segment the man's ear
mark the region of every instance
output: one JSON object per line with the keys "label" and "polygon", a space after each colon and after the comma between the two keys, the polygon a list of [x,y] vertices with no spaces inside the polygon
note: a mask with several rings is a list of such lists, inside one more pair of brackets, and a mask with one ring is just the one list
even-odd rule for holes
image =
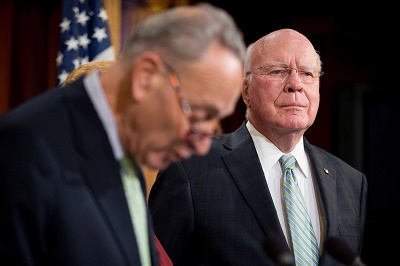
{"label": "man's ear", "polygon": [[133,67],[132,83],[132,87],[131,94],[132,92],[132,97],[135,101],[139,100],[139,101],[157,85],[157,78],[163,70],[164,65],[162,63],[161,58],[157,54],[150,52],[145,53],[138,58]]}
{"label": "man's ear", "polygon": [[248,109],[249,108],[251,107],[250,101],[249,90],[249,81],[247,77],[246,76],[243,80],[242,85],[242,98],[244,102]]}

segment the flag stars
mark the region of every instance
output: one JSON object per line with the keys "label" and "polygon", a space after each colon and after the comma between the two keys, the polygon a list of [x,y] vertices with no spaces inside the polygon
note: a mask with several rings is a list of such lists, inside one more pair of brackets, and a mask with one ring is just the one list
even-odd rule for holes
{"label": "flag stars", "polygon": [[86,56],[82,58],[81,59],[81,65],[85,64],[89,62],[89,58],[90,57]]}
{"label": "flag stars", "polygon": [[95,27],[94,29],[95,33],[92,36],[92,38],[96,38],[99,43],[104,39],[106,39],[108,36],[106,32],[105,33],[106,29],[105,28],[101,28]]}
{"label": "flag stars", "polygon": [[64,43],[67,45],[67,51],[74,50],[78,50],[78,44],[79,44],[78,40],[73,37],[75,36],[71,36],[71,38]]}
{"label": "flag stars", "polygon": [[91,43],[90,39],[87,37],[87,33],[84,34],[78,37],[79,45],[85,49],[87,49],[88,45],[89,44]]}
{"label": "flag stars", "polygon": [[56,59],[56,62],[57,66],[60,66],[62,63],[64,56],[61,52],[58,52]]}
{"label": "flag stars", "polygon": [[65,17],[61,23],[60,23],[61,33],[68,31],[69,31],[70,27],[71,21],[66,18]]}
{"label": "flag stars", "polygon": [[65,80],[71,71],[84,64],[96,58],[103,59],[113,59],[114,55],[111,43],[109,30],[107,22],[109,18],[106,11],[102,5],[102,0],[76,0],[72,1],[63,1],[63,6],[62,19],[59,23],[60,34],[59,49],[56,59],[58,84],[62,84]]}
{"label": "flag stars", "polygon": [[75,14],[76,17],[79,12],[79,8],[77,7],[73,7],[72,10]]}
{"label": "flag stars", "polygon": [[87,21],[91,20],[90,19],[90,17],[86,15],[86,12],[84,11],[80,13],[78,13],[75,15],[77,20],[77,23],[82,24],[80,25],[85,26]]}
{"label": "flag stars", "polygon": [[76,58],[72,60],[73,66],[74,64],[74,69],[78,68],[81,64],[80,62],[80,58]]}
{"label": "flag stars", "polygon": [[104,8],[100,8],[100,10],[98,16],[99,17],[101,18],[103,22],[107,21],[108,17],[108,16],[105,9]]}
{"label": "flag stars", "polygon": [[65,81],[69,74],[64,68],[61,73],[58,75],[59,83],[60,84],[64,83],[64,81]]}

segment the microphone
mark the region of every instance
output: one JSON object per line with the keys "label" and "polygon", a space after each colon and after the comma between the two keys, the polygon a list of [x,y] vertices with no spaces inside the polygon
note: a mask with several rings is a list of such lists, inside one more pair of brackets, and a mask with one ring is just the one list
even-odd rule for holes
{"label": "microphone", "polygon": [[267,253],[273,260],[278,266],[295,266],[295,261],[293,255],[288,246],[286,240],[277,234],[273,233],[270,233],[268,235],[270,236],[265,239],[264,246]]}
{"label": "microphone", "polygon": [[334,236],[328,238],[325,242],[325,247],[326,249],[334,258],[343,263],[350,266],[365,266],[367,265],[363,263],[361,259],[353,249],[341,238]]}

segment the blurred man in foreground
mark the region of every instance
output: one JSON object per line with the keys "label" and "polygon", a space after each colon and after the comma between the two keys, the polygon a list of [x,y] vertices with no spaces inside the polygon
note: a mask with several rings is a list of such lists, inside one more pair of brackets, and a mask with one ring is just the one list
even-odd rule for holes
{"label": "blurred man in foreground", "polygon": [[68,84],[62,89],[52,90],[10,111],[0,118],[0,261],[6,265],[158,265],[151,222],[146,207],[146,190],[143,176],[139,168],[139,163],[157,169],[163,169],[171,163],[186,159],[194,154],[203,155],[208,152],[212,138],[218,134],[214,130],[219,121],[233,112],[240,94],[240,86],[243,76],[242,63],[245,46],[242,35],[232,19],[225,11],[206,4],[177,7],[149,17],[138,25],[114,64],[104,71],[95,71]]}

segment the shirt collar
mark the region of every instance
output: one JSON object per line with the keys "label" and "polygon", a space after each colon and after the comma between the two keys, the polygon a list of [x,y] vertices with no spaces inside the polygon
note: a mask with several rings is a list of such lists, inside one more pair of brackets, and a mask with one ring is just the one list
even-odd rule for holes
{"label": "shirt collar", "polygon": [[90,99],[93,104],[96,111],[105,129],[116,160],[123,159],[124,153],[119,137],[116,122],[104,93],[100,80],[99,71],[96,70],[89,74],[85,76],[83,82]]}
{"label": "shirt collar", "polygon": [[[284,153],[277,148],[268,138],[263,135],[252,125],[250,121],[246,122],[246,126],[252,138],[256,148],[258,154],[263,163],[264,171],[268,171],[271,169]],[[298,164],[302,172],[305,173],[308,173],[308,163],[307,156],[304,149],[304,140],[302,136],[298,143],[297,143],[295,147],[290,153],[295,157]],[[308,176],[307,174],[304,176]]]}

